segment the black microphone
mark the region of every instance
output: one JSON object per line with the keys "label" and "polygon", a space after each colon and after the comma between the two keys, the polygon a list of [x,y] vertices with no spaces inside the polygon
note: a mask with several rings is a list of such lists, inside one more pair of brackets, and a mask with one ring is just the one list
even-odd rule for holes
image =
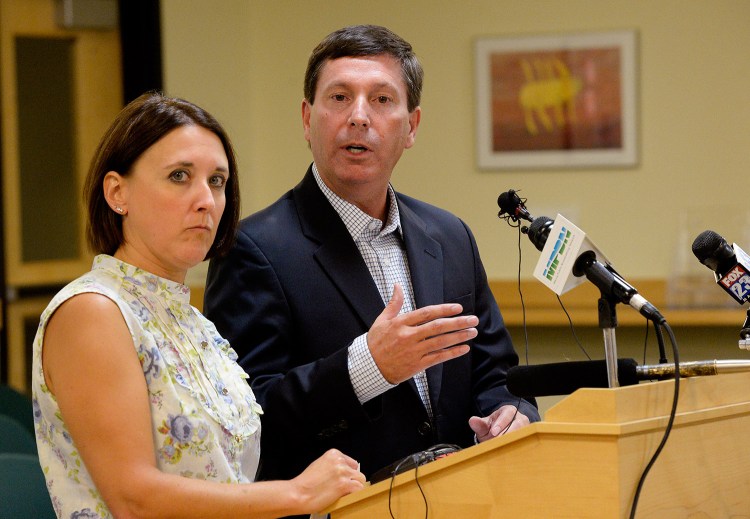
{"label": "black microphone", "polygon": [[[514,366],[508,370],[507,381],[507,388],[514,395],[521,397],[536,397],[558,395],[567,395],[583,387],[602,388],[609,388],[609,378],[605,359],[591,361],[575,361],[525,366]],[[633,385],[639,383],[636,371],[637,362],[633,359],[618,359],[617,363],[618,381],[621,386]]]}
{"label": "black microphone", "polygon": [[[577,277],[584,276],[596,286],[604,295],[613,297],[618,301],[629,305],[647,318],[659,322],[663,322],[664,318],[654,306],[639,294],[635,288],[624,280],[610,265],[605,265],[596,260],[596,254],[592,251],[586,251],[576,259],[572,272]],[[555,221],[550,218],[542,216],[533,220],[527,231],[530,241],[542,252]]]}
{"label": "black microphone", "polygon": [[530,240],[540,252],[542,251],[547,240],[552,226],[554,225],[554,220],[545,216],[541,216],[534,219],[526,231],[527,234]]}
{"label": "black microphone", "polygon": [[518,195],[516,191],[511,189],[506,192],[502,193],[498,196],[497,203],[501,210],[498,214],[498,217],[503,218],[508,218],[516,223],[519,219],[523,219],[532,222],[533,218],[524,205],[525,203],[525,199],[521,199]]}
{"label": "black microphone", "polygon": [[712,230],[706,230],[697,236],[692,245],[692,251],[699,261],[715,272],[717,284],[725,290],[738,304],[743,304],[750,299],[750,257],[739,247],[735,244],[730,246],[724,238]]}
{"label": "black microphone", "polygon": [[612,297],[617,301],[627,304],[639,312],[643,316],[660,324],[665,320],[656,307],[639,294],[636,289],[622,278],[611,265],[605,265],[596,260],[596,254],[592,251],[585,251],[576,259],[573,269],[573,274],[579,277],[583,275],[596,286],[600,289],[603,295]]}
{"label": "black microphone", "polygon": [[[517,397],[537,397],[569,394],[581,388],[609,388],[606,360],[564,362],[526,366],[515,366],[509,369],[507,379],[508,390]],[[676,372],[675,365],[670,363],[639,366],[634,359],[624,358],[617,361],[618,375],[620,386],[634,385],[642,381],[664,380],[674,378]],[[705,361],[694,361],[679,364],[680,377],[687,377],[746,372],[750,370],[750,360],[714,360]]]}
{"label": "black microphone", "polygon": [[554,223],[554,220],[545,216],[533,217],[524,205],[526,199],[521,199],[518,195],[516,191],[511,189],[499,195],[497,201],[500,210],[498,217],[507,219],[517,222],[520,218],[532,222],[529,227],[524,226],[520,229],[523,233],[528,235],[531,241],[540,252],[543,248],[545,243],[549,235],[550,229]]}
{"label": "black microphone", "polygon": [[[584,253],[576,260],[573,274],[579,277],[584,275],[602,291],[603,295],[614,297],[617,301],[630,305],[645,317],[660,323],[664,322],[664,318],[656,308],[643,297],[608,265],[604,265],[596,260],[595,254],[589,250],[590,254]],[[525,207],[525,199],[521,199],[513,189],[499,195],[497,203],[500,208],[499,217],[517,221],[522,218],[531,222],[528,228],[524,227],[520,230],[527,234],[530,240],[539,251],[543,250],[555,221],[545,216],[534,218]]]}

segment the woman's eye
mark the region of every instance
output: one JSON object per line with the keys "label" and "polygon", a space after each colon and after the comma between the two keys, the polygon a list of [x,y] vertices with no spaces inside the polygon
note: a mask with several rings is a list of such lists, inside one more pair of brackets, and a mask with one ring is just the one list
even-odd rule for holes
{"label": "woman's eye", "polygon": [[214,187],[223,187],[226,183],[226,178],[222,175],[217,175],[213,177],[212,177],[210,181],[210,184]]}
{"label": "woman's eye", "polygon": [[188,173],[183,170],[176,170],[171,173],[170,178],[171,179],[175,181],[181,182],[187,180],[187,174]]}

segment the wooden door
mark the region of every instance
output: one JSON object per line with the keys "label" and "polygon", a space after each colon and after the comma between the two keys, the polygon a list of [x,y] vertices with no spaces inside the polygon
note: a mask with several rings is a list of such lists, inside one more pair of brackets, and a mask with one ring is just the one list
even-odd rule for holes
{"label": "wooden door", "polygon": [[[60,287],[89,269],[92,257],[85,244],[84,214],[81,193],[89,162],[101,135],[122,106],[121,52],[116,20],[116,2],[107,0],[1,0],[0,5],[0,130],[2,134],[2,223],[5,291],[2,295],[7,339],[4,371],[10,384],[22,390],[27,388],[30,365],[27,352],[33,337],[33,324],[44,301],[48,301]],[[91,9],[114,9],[115,23],[107,27],[79,26],[65,9],[92,14]]]}

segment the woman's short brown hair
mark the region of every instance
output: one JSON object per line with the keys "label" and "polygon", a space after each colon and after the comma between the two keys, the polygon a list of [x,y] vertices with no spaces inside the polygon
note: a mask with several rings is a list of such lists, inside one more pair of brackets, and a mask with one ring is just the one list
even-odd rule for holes
{"label": "woman's short brown hair", "polygon": [[200,126],[214,133],[221,141],[228,160],[229,176],[225,189],[226,205],[213,243],[206,255],[206,259],[226,253],[232,246],[239,219],[240,205],[236,158],[230,139],[223,128],[214,117],[201,108],[183,99],[167,97],[157,92],[148,92],[135,99],[122,109],[102,138],[92,160],[84,188],[84,197],[88,210],[86,234],[89,247],[94,253],[114,254],[123,241],[122,218],[111,209],[104,197],[103,182],[105,175],[112,170],[123,176],[127,176],[136,160],[157,141],[176,128],[188,125]]}

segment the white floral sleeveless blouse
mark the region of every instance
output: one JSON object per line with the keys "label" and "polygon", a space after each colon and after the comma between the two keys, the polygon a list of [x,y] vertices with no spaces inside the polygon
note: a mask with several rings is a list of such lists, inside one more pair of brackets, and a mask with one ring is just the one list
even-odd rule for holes
{"label": "white floral sleeveless blouse", "polygon": [[92,270],[63,288],[43,312],[33,346],[32,387],[36,436],[40,460],[55,510],[59,518],[109,518],[111,514],[92,481],[63,420],[55,398],[46,387],[41,359],[43,338],[49,318],[62,303],[77,294],[93,292],[105,295],[117,304],[129,328],[148,388],[154,441],[160,470],[186,477],[230,483],[252,481],[257,470],[260,451],[260,409],[246,380],[247,375],[236,362],[237,355],[209,321],[189,303],[189,287],[154,275],[106,255],[99,255],[94,260]]}

